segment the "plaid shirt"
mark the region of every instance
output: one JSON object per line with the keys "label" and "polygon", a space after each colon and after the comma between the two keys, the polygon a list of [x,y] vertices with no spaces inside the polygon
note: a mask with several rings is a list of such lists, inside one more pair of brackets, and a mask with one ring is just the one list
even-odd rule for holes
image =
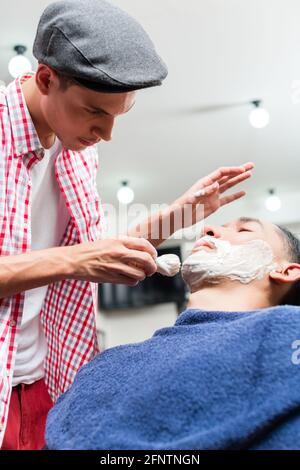
{"label": "plaid shirt", "polygon": [[[0,89],[0,255],[7,256],[29,252],[31,245],[30,169],[43,157],[44,152],[31,118],[21,88],[21,81],[28,79],[32,73],[14,81],[6,88]],[[64,280],[49,285],[41,313],[41,320],[47,341],[48,349],[45,365],[45,379],[51,396],[54,401],[69,387],[80,367],[93,358],[97,351],[96,329],[95,325],[97,306],[97,285],[93,283],[73,280]],[[100,217],[100,202],[96,187],[96,174],[98,166],[98,158],[96,148],[90,147],[82,152],[75,152],[63,149],[55,161],[56,177],[71,217],[60,245],[71,245],[86,241],[92,241],[101,238]],[[24,300],[24,291],[16,295],[0,300],[0,448],[4,434],[8,413],[12,384],[12,380]]]}

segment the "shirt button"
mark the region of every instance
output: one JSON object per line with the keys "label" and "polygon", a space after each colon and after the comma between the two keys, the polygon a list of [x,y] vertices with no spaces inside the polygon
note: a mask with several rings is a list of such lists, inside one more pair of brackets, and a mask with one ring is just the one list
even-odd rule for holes
{"label": "shirt button", "polygon": [[36,153],[37,157],[39,160],[43,159],[44,155],[44,150],[42,149],[38,150]]}
{"label": "shirt button", "polygon": [[17,323],[16,322],[15,320],[11,320],[9,324],[10,324],[11,327],[15,327]]}

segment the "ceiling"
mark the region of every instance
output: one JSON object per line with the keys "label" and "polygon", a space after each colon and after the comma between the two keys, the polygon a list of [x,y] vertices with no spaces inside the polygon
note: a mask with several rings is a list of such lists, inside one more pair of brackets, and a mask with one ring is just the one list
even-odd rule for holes
{"label": "ceiling", "polygon": [[[128,179],[136,194],[135,202],[146,204],[169,203],[199,178],[221,165],[234,165],[254,160],[256,167],[252,181],[245,185],[248,195],[242,202],[236,203],[222,213],[221,218],[257,213],[280,221],[293,222],[300,219],[297,211],[300,201],[299,183],[300,131],[300,0],[189,0],[185,2],[177,0],[115,0],[114,2],[136,17],[150,34],[169,69],[169,75],[163,86],[140,92],[135,107],[126,115],[118,118],[112,142],[99,145],[100,163],[98,186],[103,202],[116,203],[116,192],[121,181]],[[43,8],[51,2],[43,0],[11,1],[2,0],[1,10],[5,21],[0,30],[0,79],[8,82],[7,64],[16,43],[26,44],[31,49],[38,20]],[[209,108],[222,104],[243,103],[257,98],[262,98],[271,115],[270,125],[261,131],[249,126],[248,116],[251,106],[243,105],[215,111]],[[274,187],[284,200],[283,209],[274,215],[263,210],[262,204],[268,188]]]}

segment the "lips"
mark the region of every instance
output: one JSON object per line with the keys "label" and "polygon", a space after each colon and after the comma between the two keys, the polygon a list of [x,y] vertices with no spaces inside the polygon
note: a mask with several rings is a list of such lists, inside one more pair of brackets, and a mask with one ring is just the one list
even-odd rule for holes
{"label": "lips", "polygon": [[204,248],[215,249],[215,247],[214,243],[207,240],[205,240],[199,239],[195,244],[193,248],[193,251],[197,249]]}
{"label": "lips", "polygon": [[87,146],[91,146],[96,144],[100,141],[99,140],[95,141],[91,142],[93,141],[88,141],[84,139],[79,139],[82,144]]}

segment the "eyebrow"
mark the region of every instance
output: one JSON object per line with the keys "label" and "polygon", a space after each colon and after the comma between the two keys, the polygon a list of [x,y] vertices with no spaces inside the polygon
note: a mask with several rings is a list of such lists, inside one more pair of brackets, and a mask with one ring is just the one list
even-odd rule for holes
{"label": "eyebrow", "polygon": [[[260,228],[264,228],[263,224],[260,219],[247,217],[240,217],[237,221],[238,224],[247,223],[253,222],[258,224],[262,227]],[[226,227],[231,224],[224,224],[223,227]]]}
{"label": "eyebrow", "polygon": [[263,224],[260,219],[247,217],[241,217],[238,219],[238,223],[246,223],[253,222],[258,224],[262,227],[260,228],[264,228]]}
{"label": "eyebrow", "polygon": [[94,111],[99,112],[100,112],[107,115],[112,116],[111,114],[104,110],[105,109],[100,108],[90,105],[88,105],[88,108]]}
{"label": "eyebrow", "polygon": [[[113,115],[109,113],[103,109],[98,107],[96,107],[92,105],[88,105],[88,108],[94,111],[105,114],[106,115],[115,117],[113,116],[115,115]],[[134,101],[132,105],[130,107],[126,112],[126,113],[130,111],[135,104],[136,102]]]}

